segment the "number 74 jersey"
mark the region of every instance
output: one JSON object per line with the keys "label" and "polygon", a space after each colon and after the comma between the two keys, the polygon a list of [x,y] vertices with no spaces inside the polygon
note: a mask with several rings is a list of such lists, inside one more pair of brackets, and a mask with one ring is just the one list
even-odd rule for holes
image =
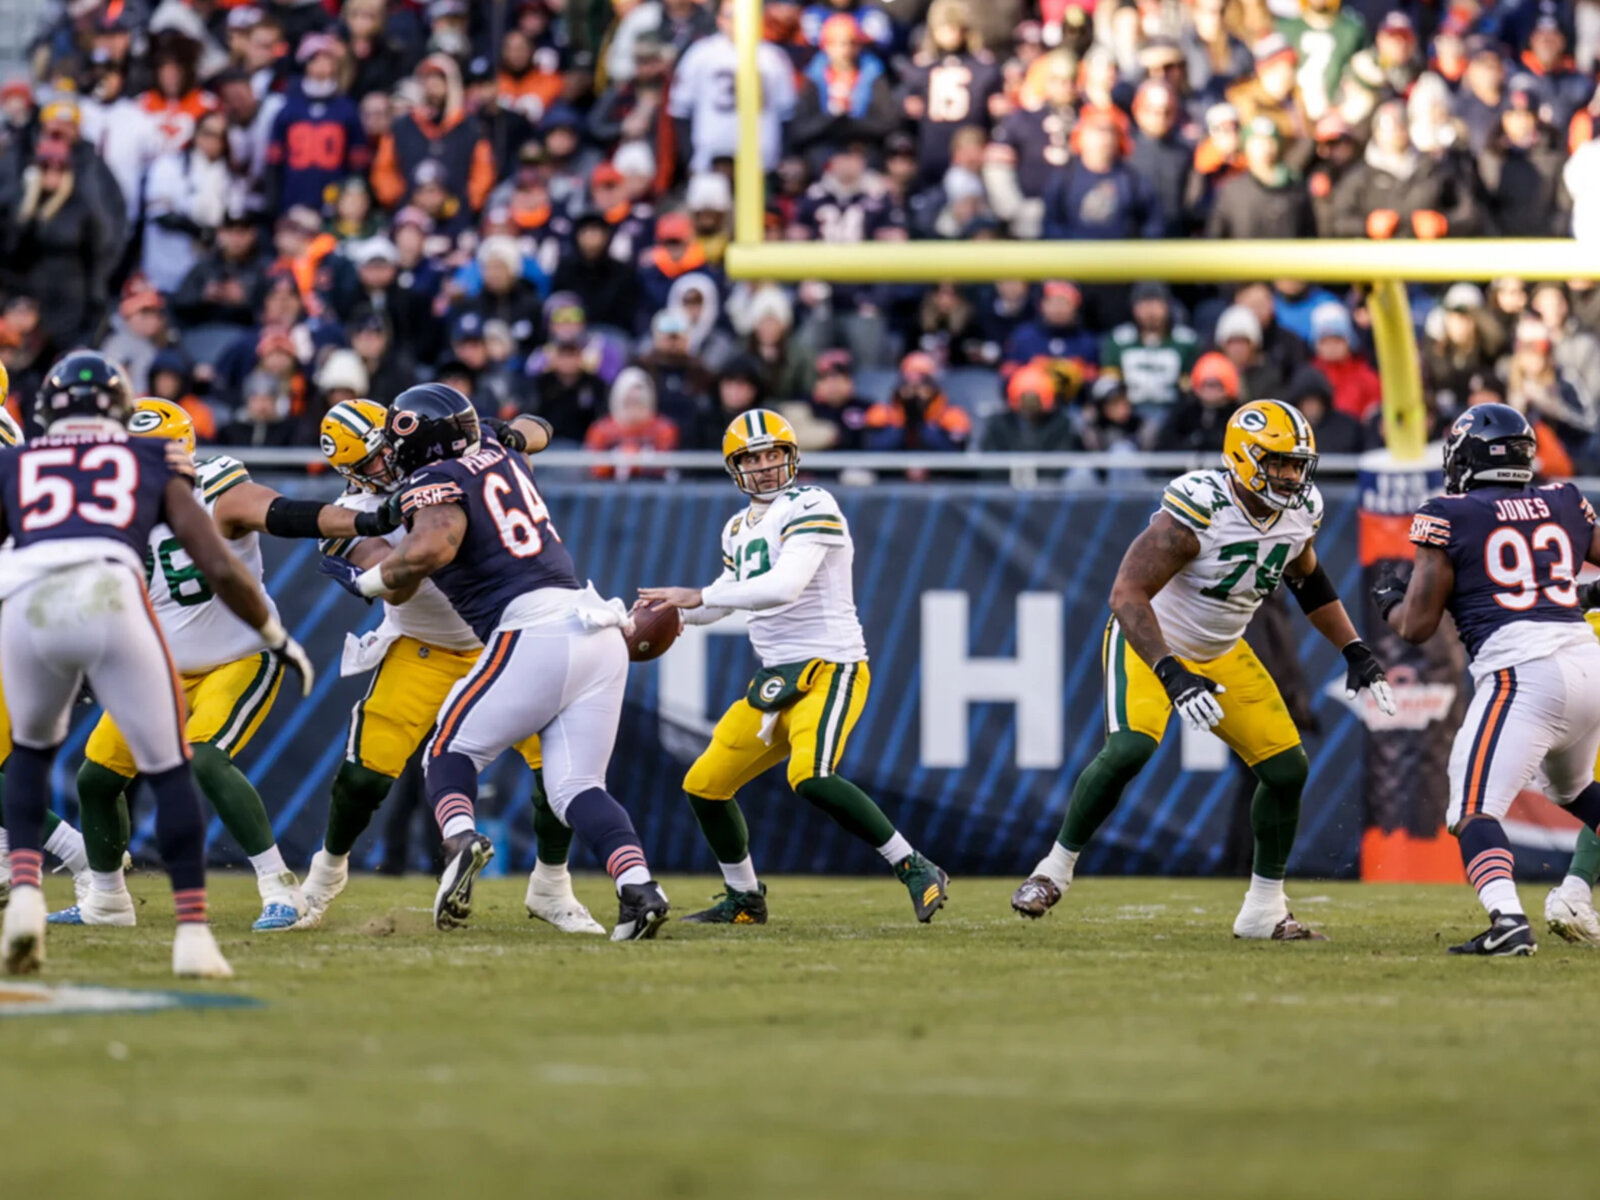
{"label": "number 74 jersey", "polygon": [[1324,511],[1321,495],[1313,486],[1299,507],[1274,513],[1259,522],[1242,508],[1225,470],[1199,470],[1177,478],[1165,488],[1160,510],[1193,532],[1201,545],[1200,553],[1177,573],[1151,601],[1165,639],[1177,654],[1192,661],[1205,662],[1227,654],[1237,644],[1261,603],[1279,586],[1285,567],[1302,553],[1320,527]]}

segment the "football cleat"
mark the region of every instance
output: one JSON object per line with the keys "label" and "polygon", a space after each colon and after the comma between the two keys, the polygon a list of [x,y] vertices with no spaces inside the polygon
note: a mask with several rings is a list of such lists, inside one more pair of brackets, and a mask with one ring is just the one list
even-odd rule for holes
{"label": "football cleat", "polygon": [[202,923],[179,923],[173,943],[172,967],[174,975],[184,978],[224,979],[233,978],[233,970],[220,950],[209,925]]}
{"label": "football cleat", "polygon": [[555,884],[542,879],[535,871],[530,876],[525,895],[525,907],[530,918],[545,921],[565,933],[597,934],[604,935],[606,930],[574,894],[569,878]]}
{"label": "football cleat", "polygon": [[136,926],[136,911],[132,895],[125,890],[117,892],[102,891],[91,888],[86,892],[79,894],[78,903],[66,909],[49,914],[49,924],[130,927]]}
{"label": "football cleat", "polygon": [[668,916],[669,902],[664,892],[654,880],[642,884],[624,885],[619,892],[619,917],[611,935],[612,941],[648,940],[653,938]]}
{"label": "football cleat", "polygon": [[1498,911],[1490,913],[1491,927],[1464,943],[1450,947],[1448,953],[1452,955],[1475,956],[1530,956],[1536,952],[1537,946],[1528,918],[1522,914],[1502,914]]}
{"label": "football cleat", "polygon": [[1600,918],[1589,899],[1575,900],[1557,887],[1548,894],[1545,905],[1545,919],[1551,932],[1570,942],[1600,946]]}
{"label": "football cleat", "polygon": [[768,912],[765,899],[767,888],[765,883],[759,883],[756,891],[742,891],[729,886],[714,898],[716,902],[710,908],[680,918],[685,922],[715,924],[767,924]]}
{"label": "football cleat", "polygon": [[1237,939],[1283,941],[1327,941],[1326,935],[1311,929],[1297,921],[1281,902],[1277,905],[1253,904],[1247,899],[1233,925],[1233,935]]}
{"label": "football cleat", "polygon": [[6,972],[13,975],[38,973],[45,957],[44,943],[47,918],[47,908],[41,889],[32,886],[13,889],[0,929],[0,955],[3,959]]}
{"label": "football cleat", "polygon": [[894,866],[895,874],[907,888],[911,897],[917,921],[927,924],[947,900],[948,874],[918,853],[913,853]]}
{"label": "football cleat", "polygon": [[494,847],[489,839],[475,832],[466,832],[445,840],[442,849],[445,864],[433,905],[434,926],[440,930],[448,930],[463,924],[470,916],[474,881],[477,874],[494,857]]}
{"label": "football cleat", "polygon": [[314,855],[301,890],[305,905],[304,913],[295,924],[296,929],[308,929],[317,927],[335,899],[341,894],[347,884],[349,876],[348,856],[336,858],[320,848]]}
{"label": "football cleat", "polygon": [[1054,880],[1042,875],[1032,875],[1015,890],[1011,902],[1012,909],[1024,918],[1036,919],[1043,916],[1060,901],[1064,891]]}
{"label": "football cleat", "polygon": [[284,871],[273,877],[257,879],[263,902],[261,914],[252,925],[252,930],[258,932],[273,932],[291,929],[306,912],[306,903],[297,878],[292,871]]}

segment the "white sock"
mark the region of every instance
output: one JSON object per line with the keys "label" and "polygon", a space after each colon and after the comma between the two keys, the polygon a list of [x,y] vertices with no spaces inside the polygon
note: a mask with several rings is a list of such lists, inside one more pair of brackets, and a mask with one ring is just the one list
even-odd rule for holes
{"label": "white sock", "polygon": [[1264,906],[1287,906],[1283,879],[1269,879],[1252,873],[1250,885],[1246,897],[1246,903]]}
{"label": "white sock", "polygon": [[93,891],[114,894],[120,894],[126,891],[125,881],[123,873],[120,869],[110,872],[90,871]]}
{"label": "white sock", "polygon": [[9,840],[5,829],[0,826],[0,856],[8,855],[9,851]]}
{"label": "white sock", "polygon": [[896,831],[888,841],[877,848],[877,852],[891,867],[896,865],[907,857],[914,853],[913,847],[903,835]]}
{"label": "white sock", "polygon": [[1063,889],[1073,881],[1075,866],[1081,852],[1069,850],[1059,842],[1054,842],[1048,855],[1037,864],[1032,874],[1044,876]]}
{"label": "white sock", "polygon": [[1486,911],[1491,913],[1498,912],[1503,915],[1525,915],[1513,880],[1501,878],[1491,880],[1478,889],[1480,900]]}
{"label": "white sock", "polygon": [[441,836],[446,839],[465,833],[475,833],[476,829],[474,818],[468,815],[461,814],[448,818],[441,832]]}
{"label": "white sock", "polygon": [[1593,890],[1590,884],[1581,877],[1569,874],[1562,881],[1559,890],[1564,897],[1573,905],[1592,905],[1593,897]]}
{"label": "white sock", "polygon": [[648,883],[651,878],[649,870],[644,866],[632,866],[623,870],[615,879],[616,886],[619,896],[622,887],[627,886]]}
{"label": "white sock", "polygon": [[274,879],[288,870],[279,848],[275,844],[259,855],[250,856],[250,860],[259,880]]}
{"label": "white sock", "polygon": [[322,864],[336,871],[348,862],[349,854],[337,855],[333,854],[324,847],[320,852]]}
{"label": "white sock", "polygon": [[729,887],[742,892],[753,892],[759,890],[759,884],[751,856],[746,855],[739,863],[719,863],[725,882]]}
{"label": "white sock", "polygon": [[570,889],[570,873],[567,863],[552,864],[536,859],[536,864],[532,874],[533,879],[542,883],[563,886]]}
{"label": "white sock", "polygon": [[63,821],[45,842],[45,849],[59,859],[64,869],[70,874],[77,875],[89,869],[85,844],[82,833]]}

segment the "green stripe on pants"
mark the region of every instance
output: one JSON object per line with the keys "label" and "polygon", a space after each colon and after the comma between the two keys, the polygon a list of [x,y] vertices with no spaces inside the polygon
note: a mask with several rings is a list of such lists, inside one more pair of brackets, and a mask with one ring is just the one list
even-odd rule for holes
{"label": "green stripe on pants", "polygon": [[256,674],[220,727],[212,743],[225,753],[231,755],[239,739],[249,727],[256,714],[257,709],[271,697],[273,680],[279,668],[275,658],[270,652],[263,651],[259,656],[260,664]]}
{"label": "green stripe on pants", "polygon": [[838,695],[841,677],[847,668],[839,664],[834,670],[827,695],[819,721],[813,769],[813,775],[820,777],[828,774],[827,757],[828,730],[831,724]]}

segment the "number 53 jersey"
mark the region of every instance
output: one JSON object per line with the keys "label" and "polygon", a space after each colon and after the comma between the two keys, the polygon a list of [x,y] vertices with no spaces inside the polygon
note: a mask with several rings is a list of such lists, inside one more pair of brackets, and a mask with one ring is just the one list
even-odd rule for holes
{"label": "number 53 jersey", "polygon": [[1154,596],[1152,604],[1167,643],[1182,657],[1200,663],[1221,657],[1237,644],[1261,603],[1277,589],[1287,564],[1296,559],[1314,538],[1325,512],[1321,495],[1313,486],[1299,508],[1275,512],[1259,522],[1245,511],[1232,490],[1227,472],[1218,469],[1190,472],[1169,483],[1162,497],[1161,510],[1194,533],[1202,549]]}
{"label": "number 53 jersey", "polygon": [[1574,484],[1560,483],[1537,487],[1484,487],[1459,495],[1437,496],[1426,502],[1415,515],[1409,539],[1415,544],[1444,551],[1456,574],[1448,608],[1471,658],[1474,678],[1556,654],[1566,647],[1592,643],[1593,636],[1583,619],[1574,579],[1588,555],[1597,514]]}

